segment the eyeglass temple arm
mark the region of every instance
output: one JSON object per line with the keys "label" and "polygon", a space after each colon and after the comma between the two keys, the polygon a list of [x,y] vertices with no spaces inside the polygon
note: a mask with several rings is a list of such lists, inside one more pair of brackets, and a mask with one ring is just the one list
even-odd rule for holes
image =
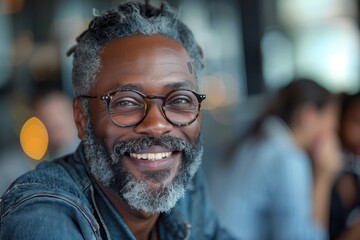
{"label": "eyeglass temple arm", "polygon": [[81,95],[77,97],[82,98],[89,98],[96,99],[94,98],[102,100],[106,100],[110,97],[108,96],[93,96]]}

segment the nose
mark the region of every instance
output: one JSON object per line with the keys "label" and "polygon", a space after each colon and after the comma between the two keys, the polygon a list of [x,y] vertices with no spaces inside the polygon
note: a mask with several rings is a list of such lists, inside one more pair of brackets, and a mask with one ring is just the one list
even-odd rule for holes
{"label": "nose", "polygon": [[166,119],[162,112],[161,108],[162,107],[157,104],[152,103],[154,104],[149,104],[148,111],[145,117],[141,123],[134,127],[134,131],[139,134],[141,134],[153,137],[159,137],[165,134],[170,132],[173,128],[173,125],[169,122]]}

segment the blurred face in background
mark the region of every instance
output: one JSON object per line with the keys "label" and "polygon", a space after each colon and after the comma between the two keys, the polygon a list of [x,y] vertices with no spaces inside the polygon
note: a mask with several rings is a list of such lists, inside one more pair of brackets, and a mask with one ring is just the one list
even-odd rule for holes
{"label": "blurred face in background", "polygon": [[336,132],[338,125],[338,117],[339,111],[337,102],[333,101],[331,101],[326,107],[320,110],[319,116],[319,120],[318,129],[320,136],[325,136],[334,135]]}
{"label": "blurred face in background", "polygon": [[299,124],[299,128],[303,135],[304,141],[302,146],[306,149],[310,149],[320,140],[327,137],[336,135],[336,131],[338,124],[338,105],[336,101],[330,101],[328,104],[321,108],[316,107],[312,104],[307,104],[300,109],[300,116],[298,115],[300,119]]}
{"label": "blurred face in background", "polygon": [[44,96],[35,103],[35,114],[42,120],[46,127],[49,135],[49,140],[50,148],[58,149],[63,147],[70,142],[72,142],[76,137],[76,127],[73,118],[72,104],[65,94],[59,91],[54,91]]}
{"label": "blurred face in background", "polygon": [[357,155],[360,155],[360,99],[359,99],[351,105],[345,113],[341,127],[340,131],[341,131],[342,142],[344,147],[345,148],[353,153]]}

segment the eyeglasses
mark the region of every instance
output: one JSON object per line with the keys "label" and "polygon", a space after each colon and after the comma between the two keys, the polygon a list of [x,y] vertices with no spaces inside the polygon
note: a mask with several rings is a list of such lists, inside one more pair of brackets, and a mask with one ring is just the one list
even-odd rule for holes
{"label": "eyeglasses", "polygon": [[185,89],[177,89],[179,90],[174,90],[163,96],[146,95],[136,90],[118,90],[103,96],[78,96],[81,98],[96,98],[106,102],[108,115],[113,123],[123,128],[136,126],[143,121],[148,111],[148,101],[157,99],[162,100],[161,110],[163,115],[167,121],[179,127],[186,126],[194,122],[200,113],[201,102],[206,99],[206,95]]}

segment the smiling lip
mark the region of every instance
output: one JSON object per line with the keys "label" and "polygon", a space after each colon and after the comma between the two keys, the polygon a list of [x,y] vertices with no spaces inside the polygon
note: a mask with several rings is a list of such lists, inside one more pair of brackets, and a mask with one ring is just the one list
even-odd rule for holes
{"label": "smiling lip", "polygon": [[129,162],[137,167],[142,168],[148,170],[158,170],[170,167],[177,161],[179,155],[179,151],[174,151],[170,149],[166,149],[161,147],[151,147],[147,149],[140,152],[134,153],[129,153],[128,157],[130,161]]}
{"label": "smiling lip", "polygon": [[164,159],[164,158],[168,158],[172,153],[173,152],[161,152],[159,153],[141,153],[143,154],[130,153],[130,156],[137,159],[141,160],[158,161]]}

